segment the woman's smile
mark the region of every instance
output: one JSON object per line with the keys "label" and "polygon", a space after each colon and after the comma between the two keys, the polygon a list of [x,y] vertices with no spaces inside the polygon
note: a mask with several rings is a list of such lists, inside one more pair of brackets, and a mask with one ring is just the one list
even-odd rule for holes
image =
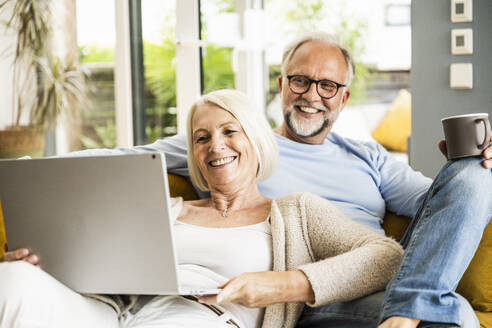
{"label": "woman's smile", "polygon": [[222,167],[227,165],[233,162],[239,156],[228,156],[230,157],[225,157],[209,161],[209,165],[213,167]]}

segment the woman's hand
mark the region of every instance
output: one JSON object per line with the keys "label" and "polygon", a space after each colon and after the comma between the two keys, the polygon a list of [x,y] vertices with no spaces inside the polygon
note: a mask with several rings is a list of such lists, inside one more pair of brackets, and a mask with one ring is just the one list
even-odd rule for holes
{"label": "woman's hand", "polygon": [[241,274],[237,277],[232,279],[222,286],[222,291],[217,295],[200,297],[199,301],[208,304],[220,304],[230,302],[237,303],[250,308],[259,307],[265,307],[272,304],[283,302],[310,302],[314,301],[314,293],[310,284],[303,272],[299,271],[275,272],[271,271]]}
{"label": "woman's hand", "polygon": [[27,248],[22,248],[11,251],[8,251],[4,253],[4,255],[0,258],[0,262],[9,262],[21,260],[29,263],[39,267],[39,257],[35,254],[31,253]]}
{"label": "woman's hand", "polygon": [[409,318],[405,317],[393,316],[395,317],[390,317],[384,321],[381,325],[378,326],[378,328],[413,328],[417,327],[421,320],[417,319]]}

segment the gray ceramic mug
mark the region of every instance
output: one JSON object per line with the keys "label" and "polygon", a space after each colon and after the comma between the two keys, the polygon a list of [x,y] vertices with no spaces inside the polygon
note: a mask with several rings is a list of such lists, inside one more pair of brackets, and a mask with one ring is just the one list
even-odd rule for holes
{"label": "gray ceramic mug", "polygon": [[442,121],[446,144],[448,159],[453,159],[465,157],[481,155],[483,151],[490,144],[490,134],[491,128],[487,113],[476,113],[472,114],[459,115],[443,118]]}

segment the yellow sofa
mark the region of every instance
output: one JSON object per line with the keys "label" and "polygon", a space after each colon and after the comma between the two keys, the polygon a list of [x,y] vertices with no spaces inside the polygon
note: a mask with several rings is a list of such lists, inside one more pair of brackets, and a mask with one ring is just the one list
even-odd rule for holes
{"label": "yellow sofa", "polygon": [[[481,327],[488,328],[492,328],[492,221],[485,230],[477,252],[460,282],[457,291],[466,298],[472,305],[480,321]],[[398,240],[401,239],[410,219],[396,215],[391,213],[387,213],[383,223],[383,227],[387,235],[393,237]],[[168,175],[171,194],[174,197],[180,196],[187,200],[196,199],[197,196],[191,184],[181,177],[173,175]],[[3,224],[2,210],[0,205],[0,256],[2,256],[6,239]]]}

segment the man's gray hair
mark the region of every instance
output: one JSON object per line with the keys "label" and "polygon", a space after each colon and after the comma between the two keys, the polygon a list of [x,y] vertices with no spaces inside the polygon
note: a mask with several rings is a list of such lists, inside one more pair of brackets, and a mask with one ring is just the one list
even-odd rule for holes
{"label": "man's gray hair", "polygon": [[224,89],[211,92],[203,96],[193,104],[188,114],[187,123],[188,155],[188,166],[191,180],[196,187],[203,191],[208,191],[209,187],[207,182],[199,169],[194,157],[193,144],[193,118],[196,111],[199,107],[208,104],[213,104],[227,111],[237,119],[247,137],[251,143],[258,160],[258,166],[255,173],[258,180],[262,181],[270,177],[276,168],[278,160],[278,147],[272,130],[265,117],[260,111],[253,108],[246,95],[240,91]]}
{"label": "man's gray hair", "polygon": [[339,38],[331,34],[324,32],[308,32],[298,37],[287,44],[283,52],[281,66],[281,74],[284,75],[286,74],[286,69],[289,62],[295,51],[302,45],[307,42],[312,41],[321,41],[330,45],[336,46],[342,53],[344,57],[345,61],[347,65],[347,71],[345,85],[350,86],[354,76],[354,71],[355,69],[353,59],[349,51],[340,43]]}

